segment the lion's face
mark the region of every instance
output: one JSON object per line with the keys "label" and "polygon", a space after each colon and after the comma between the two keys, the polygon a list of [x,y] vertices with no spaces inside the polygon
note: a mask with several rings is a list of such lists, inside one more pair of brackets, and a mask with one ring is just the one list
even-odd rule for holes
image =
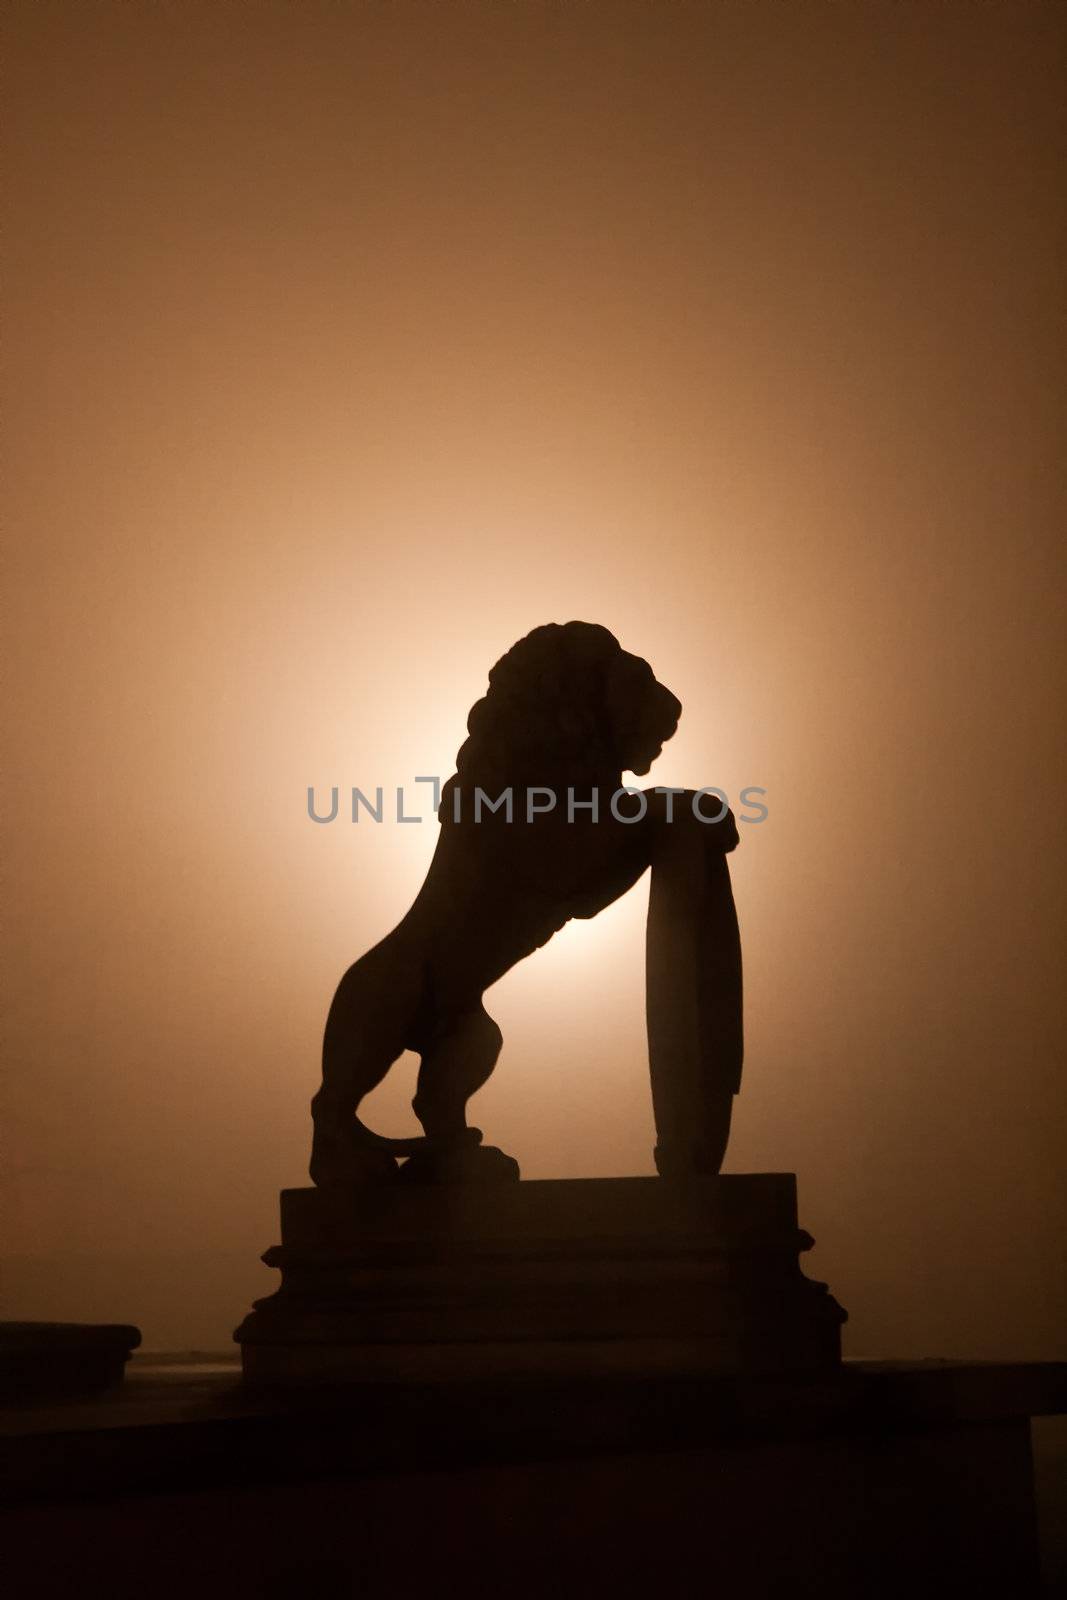
{"label": "lion's face", "polygon": [[605,708],[613,730],[622,770],[644,776],[660,754],[664,744],[676,730],[682,707],[672,692],[659,682],[646,661],[622,650],[608,668],[605,685]]}

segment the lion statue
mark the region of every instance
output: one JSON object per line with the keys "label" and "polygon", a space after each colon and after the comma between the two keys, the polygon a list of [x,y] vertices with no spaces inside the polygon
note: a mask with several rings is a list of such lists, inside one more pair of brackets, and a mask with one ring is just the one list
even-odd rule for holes
{"label": "lion statue", "polygon": [[[314,1097],[311,1178],[320,1187],[403,1177],[414,1182],[518,1177],[518,1166],[466,1125],[466,1104],[494,1069],[503,1036],[483,1006],[483,991],[575,917],[592,918],[654,867],[649,926],[649,981],[658,983],[659,1001],[649,994],[649,1037],[660,1172],[718,1171],[728,1134],[730,1102],[740,1074],[740,965],[725,853],[738,843],[732,815],[700,819],[680,800],[690,792],[623,789],[622,773],[646,774],[677,726],[682,706],[643,659],[627,653],[606,628],[581,622],[539,626],[513,646],[490,670],[488,692],[471,709],[455,772],[440,792],[439,837],[425,883],[399,926],[346,971],[334,995],[325,1028],[322,1086]],[[358,1106],[406,1049],[421,1056],[413,1109],[425,1133],[422,1139],[386,1140],[359,1122]]]}

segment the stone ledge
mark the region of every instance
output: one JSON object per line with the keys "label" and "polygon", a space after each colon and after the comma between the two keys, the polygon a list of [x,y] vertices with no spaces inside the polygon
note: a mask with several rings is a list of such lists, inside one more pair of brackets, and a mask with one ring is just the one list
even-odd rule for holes
{"label": "stone ledge", "polygon": [[94,1402],[9,1409],[0,1414],[0,1481],[7,1496],[22,1501],[92,1498],[264,1483],[458,1468],[491,1463],[600,1457],[658,1450],[699,1450],[716,1444],[899,1435],[1013,1422],[1067,1411],[1067,1363],[849,1362],[822,1374],[762,1376],[650,1370],[634,1349],[630,1370],[528,1374],[524,1377],[453,1375],[446,1380],[379,1377],[362,1385],[262,1391],[242,1386],[237,1360],[159,1365],[134,1357],[126,1387]]}

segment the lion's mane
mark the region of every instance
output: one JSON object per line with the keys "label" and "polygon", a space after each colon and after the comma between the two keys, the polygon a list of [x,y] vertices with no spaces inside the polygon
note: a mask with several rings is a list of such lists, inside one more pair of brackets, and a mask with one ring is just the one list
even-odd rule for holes
{"label": "lion's mane", "polygon": [[575,621],[537,627],[514,645],[490,670],[488,693],[472,707],[467,722],[468,737],[457,755],[457,779],[464,788],[475,785],[493,793],[510,784],[555,784],[586,779],[596,781],[627,768],[637,730],[655,729],[661,743],[671,736],[677,721],[676,701],[656,680],[647,663],[623,650],[615,636],[603,626]]}

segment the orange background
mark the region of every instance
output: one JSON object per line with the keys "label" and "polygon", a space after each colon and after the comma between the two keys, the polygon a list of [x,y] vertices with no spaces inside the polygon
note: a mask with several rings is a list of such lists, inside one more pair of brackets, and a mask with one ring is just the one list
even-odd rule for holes
{"label": "orange background", "polygon": [[[151,1348],[219,1348],[270,1276],[256,1258],[276,1237],[277,1188],[303,1182],[321,1026],[339,972],[399,918],[423,877],[434,828],[309,823],[304,790],[447,776],[490,664],[531,625],[576,617],[605,623],[682,698],[684,720],[653,774],[659,782],[767,787],[770,815],[733,858],[747,963],[749,1058],[727,1170],[797,1170],[803,1223],[819,1238],[812,1266],[850,1310],[853,1355],[1056,1355],[1063,1303],[1062,753],[1053,731],[1061,656],[1062,466],[1056,446],[1064,127],[1057,104],[1063,9],[1041,4],[613,3],[13,2],[6,7],[9,680],[21,712],[8,774],[6,1315],[134,1320]],[[593,924],[573,926],[488,995],[506,1047],[472,1117],[534,1177],[651,1172],[652,1137],[643,1028],[643,886]],[[409,1060],[366,1106],[387,1133],[413,1128]]]}

